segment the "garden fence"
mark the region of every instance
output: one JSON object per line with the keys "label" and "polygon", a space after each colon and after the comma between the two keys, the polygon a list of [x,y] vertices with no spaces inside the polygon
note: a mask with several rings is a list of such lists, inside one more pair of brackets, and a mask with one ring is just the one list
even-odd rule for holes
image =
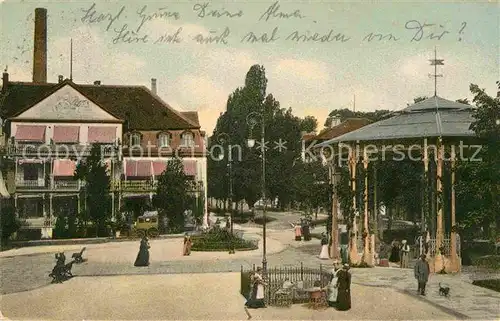
{"label": "garden fence", "polygon": [[[295,284],[302,282],[304,290],[305,289],[313,287],[315,281],[319,281],[321,287],[325,287],[330,282],[331,276],[332,268],[328,268],[320,264],[319,268],[304,267],[302,261],[299,266],[291,266],[269,267],[267,269],[263,276],[267,285],[265,288],[265,300],[267,305],[275,305],[275,300],[274,293],[281,288],[286,278]],[[244,297],[248,299],[252,288],[250,277],[251,272],[255,271],[255,264],[252,269],[245,270],[241,266],[241,285],[240,292]]]}

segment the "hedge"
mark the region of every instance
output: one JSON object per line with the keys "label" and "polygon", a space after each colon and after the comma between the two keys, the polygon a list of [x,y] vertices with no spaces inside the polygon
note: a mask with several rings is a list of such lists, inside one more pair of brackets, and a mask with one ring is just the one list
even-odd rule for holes
{"label": "hedge", "polygon": [[236,250],[253,250],[258,248],[254,241],[246,240],[229,232],[228,230],[216,227],[198,236],[193,236],[192,239],[193,243],[192,250],[195,251],[224,251],[228,250],[232,247]]}
{"label": "hedge", "polygon": [[500,292],[500,279],[491,279],[487,280],[476,280],[471,284],[482,287],[499,292]]}

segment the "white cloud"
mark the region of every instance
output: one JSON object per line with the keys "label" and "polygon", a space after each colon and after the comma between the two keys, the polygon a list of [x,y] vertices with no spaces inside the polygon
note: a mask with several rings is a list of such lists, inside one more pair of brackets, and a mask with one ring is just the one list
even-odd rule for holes
{"label": "white cloud", "polygon": [[280,76],[280,78],[289,78],[300,79],[308,81],[325,81],[329,80],[328,65],[322,62],[316,61],[303,60],[295,59],[283,59],[278,61],[274,69],[274,73]]}
{"label": "white cloud", "polygon": [[142,68],[146,65],[145,61],[132,54],[122,51],[117,50],[116,47],[109,48],[105,41],[101,36],[99,31],[88,26],[82,26],[73,31],[71,37],[58,38],[48,44],[48,71],[51,76],[56,78],[58,74],[62,74],[65,78],[69,78],[70,52],[70,39],[73,38],[73,78],[75,82],[87,83],[91,83],[95,80],[100,80],[104,83],[119,84],[135,84],[140,83],[143,76]]}

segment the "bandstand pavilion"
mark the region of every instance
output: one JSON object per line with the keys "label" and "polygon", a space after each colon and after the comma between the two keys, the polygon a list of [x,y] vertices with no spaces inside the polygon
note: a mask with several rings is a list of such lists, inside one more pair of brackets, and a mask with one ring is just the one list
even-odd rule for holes
{"label": "bandstand pavilion", "polygon": [[[427,256],[432,272],[460,272],[461,263],[455,218],[455,174],[454,169],[458,158],[464,159],[475,153],[474,147],[477,142],[474,132],[469,129],[473,120],[473,106],[448,100],[436,95],[397,111],[389,118],[371,124],[319,144],[315,147],[348,153],[348,164],[351,177],[351,187],[354,193],[356,189],[355,178],[357,166],[363,166],[366,171],[371,161],[396,161],[402,159],[404,154],[412,160],[422,162],[422,186],[425,191],[432,187],[436,193],[422,193],[424,196],[416,195],[417,199],[422,197],[422,217],[435,221],[432,230],[422,222],[422,231],[427,234]],[[370,233],[368,222],[369,218],[368,197],[368,177],[375,177],[373,184],[376,186],[376,176],[365,175],[365,191],[363,221],[363,262],[373,266],[374,252],[374,235]],[[350,260],[355,264],[360,262],[361,258],[356,245],[358,236],[356,224],[353,225],[354,236],[350,243]],[[443,186],[444,162],[450,162],[451,177],[449,186]],[[341,162],[331,161],[329,166],[336,167],[343,166]],[[443,202],[443,195],[451,195],[447,203]],[[445,232],[444,218],[451,224]],[[372,170],[376,171],[376,166],[370,166]],[[355,212],[358,207],[354,199]],[[449,189],[450,193],[444,193],[445,189]]]}

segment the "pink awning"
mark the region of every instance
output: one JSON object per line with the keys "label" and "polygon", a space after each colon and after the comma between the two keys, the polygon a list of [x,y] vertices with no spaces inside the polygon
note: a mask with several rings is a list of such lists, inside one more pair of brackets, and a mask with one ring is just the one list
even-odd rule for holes
{"label": "pink awning", "polygon": [[137,166],[137,162],[133,160],[126,160],[125,173],[125,174],[127,177],[131,177],[136,176]]}
{"label": "pink awning", "polygon": [[74,176],[74,174],[76,167],[76,162],[68,159],[55,159],[53,165],[53,175],[56,176]]}
{"label": "pink awning", "polygon": [[42,143],[45,142],[45,136],[46,126],[26,125],[18,125],[16,130],[15,139],[19,141],[40,142]]}
{"label": "pink awning", "polygon": [[114,143],[116,138],[116,127],[89,127],[88,130],[88,142],[91,143]]}
{"label": "pink awning", "polygon": [[139,177],[148,177],[152,176],[151,161],[138,161],[137,164],[137,171],[136,176]]}
{"label": "pink awning", "polygon": [[151,161],[147,161],[141,160],[137,161],[133,160],[127,160],[125,170],[127,178],[128,177],[148,177],[152,176],[152,174]]}
{"label": "pink awning", "polygon": [[76,126],[54,126],[54,128],[53,139],[54,143],[78,143],[79,141],[79,135],[80,127]]}
{"label": "pink awning", "polygon": [[167,166],[167,162],[163,161],[154,161],[152,165],[153,165],[153,172],[154,176],[159,176],[165,171]]}
{"label": "pink awning", "polygon": [[196,176],[197,171],[196,167],[197,164],[195,160],[183,160],[184,171],[186,175],[191,176]]}

